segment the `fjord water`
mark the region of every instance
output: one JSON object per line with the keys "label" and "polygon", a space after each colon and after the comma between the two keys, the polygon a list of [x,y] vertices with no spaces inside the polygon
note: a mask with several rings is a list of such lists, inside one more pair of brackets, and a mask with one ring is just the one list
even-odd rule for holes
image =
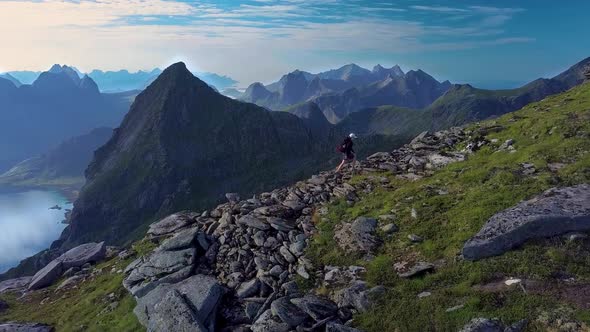
{"label": "fjord water", "polygon": [[[18,264],[22,259],[33,255],[49,246],[53,240],[57,239],[66,225],[62,223],[65,215],[65,209],[71,209],[72,205],[65,197],[55,191],[32,190],[17,192],[0,188],[0,273]],[[56,205],[61,206],[61,210],[49,208]]]}

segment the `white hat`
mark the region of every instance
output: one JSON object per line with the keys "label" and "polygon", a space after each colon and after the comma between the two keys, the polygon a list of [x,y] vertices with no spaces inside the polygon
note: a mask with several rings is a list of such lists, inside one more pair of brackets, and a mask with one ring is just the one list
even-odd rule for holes
{"label": "white hat", "polygon": [[358,137],[353,133],[350,133],[349,136],[350,138],[355,139]]}

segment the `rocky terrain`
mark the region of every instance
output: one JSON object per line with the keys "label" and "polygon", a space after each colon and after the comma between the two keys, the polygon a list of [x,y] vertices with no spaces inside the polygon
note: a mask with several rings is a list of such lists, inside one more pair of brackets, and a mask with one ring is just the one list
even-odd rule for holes
{"label": "rocky terrain", "polygon": [[[430,329],[473,331],[586,331],[590,274],[585,263],[590,252],[587,231],[590,188],[588,175],[590,130],[586,122],[570,120],[590,117],[590,87],[585,85],[492,122],[432,133],[424,132],[398,150],[377,153],[340,173],[324,171],[301,182],[243,199],[236,193],[225,194],[226,202],[206,210],[178,212],[151,224],[144,239],[127,249],[105,248],[103,244],[85,244],[53,261],[31,279],[8,280],[0,284],[0,294],[21,294],[17,297],[8,296],[1,319],[24,321],[18,313],[24,302],[40,299],[58,306],[88,287],[106,288],[97,298],[101,312],[91,318],[108,327],[109,323],[101,318],[116,313],[127,318],[132,308],[138,323],[150,331],[177,330],[216,331],[416,331]],[[27,319],[45,323],[52,322],[30,313]],[[99,286],[108,279],[119,281],[118,286]],[[124,321],[136,330],[140,326]]]}

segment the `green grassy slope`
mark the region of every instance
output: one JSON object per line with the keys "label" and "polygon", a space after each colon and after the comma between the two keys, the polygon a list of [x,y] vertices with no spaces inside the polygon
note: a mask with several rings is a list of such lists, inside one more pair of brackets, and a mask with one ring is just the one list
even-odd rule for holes
{"label": "green grassy slope", "polygon": [[[361,201],[352,206],[339,202],[331,204],[329,218],[319,223],[320,232],[308,252],[317,265],[357,264],[367,267],[366,279],[373,285],[382,284],[390,287],[387,296],[372,310],[355,318],[359,326],[368,331],[455,331],[473,317],[497,317],[509,324],[524,318],[530,318],[529,331],[543,331],[550,327],[553,316],[590,323],[590,312],[587,307],[556,291],[557,278],[572,278],[580,283],[590,283],[590,241],[572,242],[559,238],[534,242],[502,256],[475,262],[467,262],[457,259],[464,242],[478,231],[488,218],[498,212],[551,187],[590,182],[590,83],[527,106],[523,109],[486,123],[504,126],[505,130],[487,135],[488,140],[497,139],[498,143],[491,143],[463,162],[452,164],[430,177],[413,182],[403,181],[390,176],[393,189],[380,188],[362,197]],[[394,212],[400,231],[384,243],[374,260],[368,262],[341,254],[333,241],[333,229],[337,223],[360,216],[376,216]],[[541,289],[525,293],[519,288],[498,292],[482,292],[473,287],[507,277],[515,277],[540,281]],[[394,270],[393,263],[405,261],[410,264],[420,260],[435,262],[440,266],[435,273],[414,280],[400,280]],[[515,139],[516,153],[495,152],[496,148],[507,139]],[[522,175],[520,163],[533,163],[537,171],[531,176]],[[418,234],[426,239],[422,244],[410,244],[408,234]],[[551,163],[564,163],[564,167],[554,172],[547,167]],[[416,295],[424,291],[432,292],[431,296],[419,300]],[[368,175],[353,179],[359,183],[370,181]],[[458,304],[465,307],[451,312],[445,311]],[[411,208],[417,210],[418,218],[411,218]],[[438,189],[446,191],[446,195],[437,194]]]}
{"label": "green grassy slope", "polygon": [[[114,332],[127,331],[141,331],[146,330],[140,324],[133,312],[136,303],[132,296],[123,288],[122,283],[124,275],[121,271],[136,257],[123,260],[116,257],[97,266],[98,273],[81,283],[77,287],[56,291],[63,280],[46,289],[30,293],[24,296],[14,293],[0,294],[0,298],[9,304],[9,310],[0,313],[0,322],[10,321],[43,323],[51,325],[59,332],[80,331],[110,331]],[[133,246],[138,255],[143,255],[153,250],[154,246],[151,242],[140,241]],[[113,302],[117,304],[111,306]]]}

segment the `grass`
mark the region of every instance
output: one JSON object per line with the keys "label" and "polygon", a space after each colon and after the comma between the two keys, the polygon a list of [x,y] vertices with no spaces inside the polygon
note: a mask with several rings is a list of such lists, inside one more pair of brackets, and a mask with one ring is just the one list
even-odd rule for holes
{"label": "grass", "polygon": [[[0,315],[0,322],[11,321],[45,323],[55,327],[57,331],[142,331],[146,329],[140,324],[133,312],[136,303],[134,298],[127,292],[122,285],[124,274],[118,272],[125,268],[133,259],[121,260],[116,257],[108,261],[100,264],[96,268],[102,271],[94,277],[80,283],[78,287],[56,292],[57,288],[63,280],[57,282],[49,288],[31,293],[21,299],[17,299],[20,294],[9,293],[0,295],[0,298],[9,304],[9,309]],[[139,241],[133,246],[139,256],[143,255],[152,251],[156,245],[148,241]],[[114,308],[109,307],[113,301],[118,302]],[[109,298],[110,293],[114,295],[114,300]]]}
{"label": "grass", "polygon": [[[497,317],[510,324],[525,317],[534,322],[527,328],[532,331],[545,330],[546,326],[534,321],[538,316],[558,305],[557,300],[545,294],[525,294],[519,289],[507,292],[483,293],[475,290],[472,286],[510,276],[539,280],[552,280],[556,274],[564,274],[583,282],[590,281],[590,242],[571,243],[558,239],[537,241],[504,255],[476,262],[465,262],[458,259],[463,244],[494,214],[554,186],[565,186],[590,182],[590,85],[586,84],[559,95],[551,97],[495,120],[473,125],[470,129],[490,125],[501,125],[505,130],[487,135],[488,140],[496,139],[498,143],[490,143],[463,162],[452,164],[429,177],[414,182],[404,181],[389,175],[393,190],[376,185],[376,190],[362,196],[360,201],[351,206],[340,200],[330,205],[328,215],[318,219],[318,233],[307,253],[317,265],[363,265],[368,269],[365,278],[372,285],[382,284],[390,287],[390,294],[371,311],[356,317],[357,325],[367,331],[447,331],[457,330],[473,317]],[[385,239],[374,260],[367,262],[356,257],[342,255],[333,238],[333,229],[338,223],[361,216],[376,216],[394,213],[400,231],[390,238]],[[414,280],[400,280],[394,271],[393,263],[405,261],[411,263],[418,260],[438,261],[442,266],[433,274]],[[570,307],[570,316],[589,323],[590,311]],[[516,153],[495,152],[500,144],[508,139],[514,139]],[[533,163],[537,172],[531,176],[522,175],[521,163]],[[413,245],[406,237],[410,234],[418,234],[426,240],[422,243]],[[352,183],[360,184],[371,181],[371,174],[353,178]],[[556,161],[567,165],[554,173],[547,165]],[[423,291],[432,292],[433,296],[418,299],[416,295]],[[448,313],[446,309],[461,304],[465,306],[461,309]],[[416,209],[418,218],[411,218],[411,209]],[[438,190],[443,190],[449,194],[439,195]]]}

